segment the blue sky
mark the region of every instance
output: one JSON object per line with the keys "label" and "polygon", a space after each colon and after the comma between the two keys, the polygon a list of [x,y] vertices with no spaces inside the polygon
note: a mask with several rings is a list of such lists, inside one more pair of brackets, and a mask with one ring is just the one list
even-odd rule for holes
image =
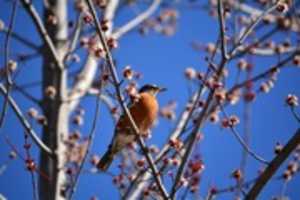
{"label": "blue sky", "polygon": [[[176,100],[178,104],[176,110],[177,115],[183,110],[186,102],[189,97],[188,84],[184,77],[184,71],[186,67],[193,67],[199,71],[205,71],[204,53],[192,49],[190,43],[195,40],[203,43],[215,41],[218,34],[218,25],[216,20],[210,18],[204,10],[183,10],[180,14],[177,29],[175,36],[167,37],[152,33],[146,36],[142,36],[135,32],[130,33],[120,40],[120,48],[114,51],[114,57],[117,61],[117,65],[121,70],[126,64],[144,75],[139,84],[154,83],[168,88],[167,92],[158,97],[161,105],[166,105],[169,100]],[[300,96],[300,69],[288,67],[282,70],[275,85],[268,95],[259,95],[251,105],[251,148],[260,155],[269,161],[274,157],[273,148],[277,141],[284,143],[290,138],[299,126],[292,116],[289,109],[285,104],[285,98],[290,92]],[[202,130],[204,137],[197,150],[202,156],[205,166],[200,185],[200,194],[204,196],[211,185],[222,188],[235,183],[230,177],[230,172],[239,167],[241,156],[241,147],[230,131],[221,129],[219,125],[215,125],[208,122]],[[32,191],[30,175],[26,170],[23,160],[12,161],[0,177],[0,193],[10,199],[32,199]],[[74,199],[89,199],[93,194],[102,199],[118,199],[118,194],[112,183],[111,177],[104,174],[83,174]],[[7,162],[10,148],[5,141],[5,136],[24,154],[23,148],[24,140],[22,129],[10,108],[4,127],[0,130],[0,164]],[[113,123],[105,106],[101,106],[101,112],[93,149],[94,153],[102,154],[110,141],[113,131]],[[41,59],[34,59],[33,61],[19,66],[20,72],[16,79],[19,84],[40,80],[41,64]],[[16,22],[15,31],[35,42],[40,41],[27,15],[19,8]],[[160,118],[158,125],[153,129],[153,137],[148,143],[162,146],[175,124]],[[82,101],[87,110],[85,117],[86,125],[80,129],[86,134],[90,128],[95,106],[95,99],[87,98]],[[279,195],[282,187],[282,181],[275,180],[269,183],[262,193],[259,199],[269,199],[275,195]],[[288,184],[286,195],[293,199],[299,198],[300,194],[298,189],[300,181],[299,175],[296,175]],[[262,165],[250,157],[248,161],[246,179],[254,178]],[[275,59],[261,59],[254,60],[255,64],[254,75],[268,68]],[[237,105],[226,109],[228,113],[237,115],[242,118],[245,103],[241,102]],[[33,105],[20,95],[14,92],[13,96],[24,111]],[[11,6],[5,0],[0,9],[0,18],[7,21]],[[28,49],[12,40],[12,49],[13,53],[29,51]],[[126,12],[120,12],[120,16],[116,18],[116,26],[123,24],[129,17]],[[41,95],[38,87],[28,90],[38,97]],[[232,194],[225,194],[216,199],[232,199]],[[236,71],[234,65],[228,66],[233,78]],[[32,151],[34,158],[38,160],[37,148],[33,147]],[[243,133],[243,119],[236,129]],[[116,167],[117,162],[114,162],[111,171],[118,174]],[[0,37],[1,51],[4,43],[4,38],[2,33]],[[282,34],[276,37],[282,41]],[[36,130],[40,132],[39,126],[35,125]],[[1,56],[1,67],[3,64],[3,56]]]}

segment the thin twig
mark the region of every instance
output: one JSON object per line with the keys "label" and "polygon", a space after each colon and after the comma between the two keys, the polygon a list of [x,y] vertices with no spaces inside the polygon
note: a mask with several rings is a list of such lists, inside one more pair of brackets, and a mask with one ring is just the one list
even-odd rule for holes
{"label": "thin twig", "polygon": [[94,20],[97,32],[99,36],[101,42],[106,53],[106,60],[108,64],[113,80],[115,88],[118,98],[118,100],[124,112],[129,119],[131,125],[135,134],[136,136],[137,134],[137,140],[140,146],[142,151],[145,156],[151,170],[153,174],[153,176],[156,181],[156,183],[161,193],[161,194],[165,200],[169,199],[168,195],[165,188],[164,187],[161,179],[157,169],[151,156],[148,152],[148,150],[143,140],[139,135],[139,131],[123,99],[124,99],[121,92],[119,85],[120,81],[118,80],[118,76],[116,70],[111,53],[110,52],[105,36],[101,29],[98,17],[95,9],[93,4],[91,0],[86,0],[86,1],[91,12]]}
{"label": "thin twig", "polygon": [[273,72],[278,69],[285,67],[287,63],[289,63],[294,57],[296,55],[300,53],[300,49],[298,48],[289,56],[282,60],[272,67],[265,71],[257,75],[250,79],[235,85],[230,89],[228,91],[228,95],[237,89],[244,87],[246,84],[250,82],[254,82],[266,77]]}
{"label": "thin twig", "polygon": [[[12,97],[9,94],[8,99],[8,101],[11,106],[13,109],[17,117],[30,136],[39,148],[49,155],[49,156],[53,156],[53,153],[51,149],[45,144],[41,140],[33,129],[29,122],[28,122],[26,118],[23,114],[19,107]],[[1,85],[0,83],[0,91],[3,95],[3,96],[7,95],[7,91],[2,83]]]}
{"label": "thin twig", "polygon": [[219,30],[221,37],[221,48],[222,56],[224,59],[228,59],[226,43],[226,34],[225,36],[226,31],[224,15],[223,2],[223,0],[218,0],[218,10],[219,26]]}
{"label": "thin twig", "polygon": [[[270,163],[264,159],[260,156],[258,155],[252,150],[251,149],[239,134],[233,126],[231,126],[229,127],[232,132],[238,141],[247,153],[253,157],[253,158],[262,163],[267,165]],[[228,119],[229,118],[226,112],[221,104],[219,104],[220,107],[222,112],[225,117],[226,118]]]}
{"label": "thin twig", "polygon": [[[192,153],[197,140],[196,139],[199,130],[203,125],[206,119],[207,114],[209,111],[209,107],[212,105],[213,101],[214,94],[216,90],[216,88],[212,88],[214,89],[211,89],[206,100],[203,108],[198,116],[196,120],[195,125],[187,141],[188,142],[186,150],[183,156],[178,170],[176,174],[175,181],[172,187],[170,195],[171,199],[173,199],[176,193],[177,184],[179,183],[184,172],[186,166],[188,162],[187,162],[191,154]],[[222,59],[216,72],[216,81],[219,81],[221,78],[223,69],[224,69],[226,64],[228,60],[224,57],[222,57]]]}
{"label": "thin twig", "polygon": [[31,17],[38,31],[38,32],[44,43],[50,51],[51,54],[58,68],[58,69],[62,70],[64,67],[62,60],[60,59],[55,47],[55,46],[44,25],[40,17],[31,0],[21,0],[22,3],[28,13]]}
{"label": "thin twig", "polygon": [[18,91],[24,96],[34,103],[39,106],[41,106],[41,101],[35,97],[31,94],[27,92],[26,91],[26,90],[21,87],[17,86],[19,85],[14,84],[13,89],[16,89]]}
{"label": "thin twig", "polygon": [[159,6],[161,2],[161,0],[153,0],[152,4],[144,12],[140,14],[123,26],[118,29],[112,33],[112,37],[116,39],[120,38],[120,37],[134,28],[140,24],[148,18],[156,11]]}
{"label": "thin twig", "polygon": [[13,84],[12,78],[11,75],[11,70],[9,66],[9,62],[10,44],[10,39],[14,24],[17,11],[18,1],[19,0],[15,0],[13,5],[11,14],[10,19],[10,21],[7,34],[6,35],[4,48],[5,48],[4,64],[6,72],[6,79],[7,91],[1,113],[0,120],[0,128],[1,128],[4,122],[7,111],[8,105],[8,98],[10,91],[11,87]]}
{"label": "thin twig", "polygon": [[69,200],[72,200],[73,194],[75,193],[77,185],[78,185],[80,176],[81,173],[85,162],[86,161],[91,148],[92,148],[92,146],[96,131],[98,119],[99,118],[101,94],[103,82],[101,78],[99,89],[99,92],[96,98],[96,105],[94,117],[92,124],[92,126],[88,137],[88,141],[87,148],[85,152],[82,160],[77,171],[77,173],[75,176],[75,178],[70,188]]}
{"label": "thin twig", "polygon": [[252,33],[255,28],[262,20],[266,15],[275,10],[279,1],[278,0],[275,4],[260,14],[254,21],[250,26],[248,26],[241,36],[237,43],[237,45],[232,49],[230,53],[230,57],[231,57],[235,54],[236,50],[240,47],[247,37]]}
{"label": "thin twig", "polygon": [[31,41],[21,35],[17,33],[12,31],[12,30],[5,28],[4,29],[0,31],[0,33],[5,33],[7,34],[10,30],[11,32],[11,37],[16,40],[28,47],[36,51],[38,51],[40,48],[41,47],[37,45]]}
{"label": "thin twig", "polygon": [[300,144],[300,129],[298,129],[294,135],[288,142],[284,147],[280,153],[274,158],[263,172],[258,178],[257,180],[248,193],[245,198],[245,200],[252,200],[256,199],[260,192],[268,182],[282,164],[299,144]]}
{"label": "thin twig", "polygon": [[297,121],[299,124],[300,122],[300,117],[297,113],[294,107],[291,107],[291,111],[294,117]]}

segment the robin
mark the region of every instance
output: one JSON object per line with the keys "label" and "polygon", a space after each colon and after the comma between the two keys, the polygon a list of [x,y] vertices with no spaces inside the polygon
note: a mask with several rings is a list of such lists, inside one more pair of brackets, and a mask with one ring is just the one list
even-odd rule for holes
{"label": "robin", "polygon": [[[139,135],[146,134],[152,126],[156,119],[158,112],[159,106],[156,98],[157,94],[161,92],[166,90],[165,88],[161,88],[155,85],[145,84],[139,91],[136,100],[129,106],[129,110],[131,114],[133,119],[137,126],[139,130]],[[136,135],[130,122],[129,118],[124,114],[122,114],[116,125],[115,132],[114,136],[105,154],[97,164],[97,168],[102,171],[106,171],[109,167],[113,160],[114,156],[118,154],[121,150],[136,139]]]}

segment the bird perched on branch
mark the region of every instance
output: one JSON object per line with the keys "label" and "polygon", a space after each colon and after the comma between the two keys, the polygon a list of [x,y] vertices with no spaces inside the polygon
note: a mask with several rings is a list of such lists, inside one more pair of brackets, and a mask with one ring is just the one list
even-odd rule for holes
{"label": "bird perched on branch", "polygon": [[[165,88],[161,88],[155,85],[145,84],[139,91],[136,100],[129,106],[129,110],[135,123],[139,130],[139,135],[146,134],[153,124],[157,117],[159,106],[156,98],[157,94],[161,92],[166,90]],[[125,112],[120,118],[116,125],[113,139],[106,152],[99,162],[97,164],[97,168],[102,171],[106,171],[112,162],[114,158],[114,156],[118,154],[124,147],[136,140],[136,135],[129,119]]]}

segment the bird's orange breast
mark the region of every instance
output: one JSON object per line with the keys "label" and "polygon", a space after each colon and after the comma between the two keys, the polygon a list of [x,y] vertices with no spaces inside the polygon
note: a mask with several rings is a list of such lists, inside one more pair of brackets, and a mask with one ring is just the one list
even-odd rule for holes
{"label": "bird's orange breast", "polygon": [[[138,128],[141,133],[145,133],[153,124],[157,116],[158,110],[159,108],[158,103],[156,99],[153,95],[146,93],[141,93],[139,98],[138,101],[133,104],[129,109],[132,116]],[[118,129],[126,128],[130,127],[130,122],[127,116],[123,116],[125,117],[121,117],[117,124]]]}

